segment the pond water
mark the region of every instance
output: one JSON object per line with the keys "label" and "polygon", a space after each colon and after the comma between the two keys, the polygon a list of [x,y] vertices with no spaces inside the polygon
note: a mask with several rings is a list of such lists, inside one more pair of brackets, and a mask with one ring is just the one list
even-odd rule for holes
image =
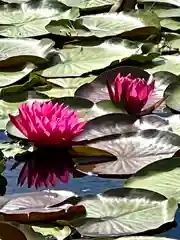
{"label": "pond water", "polygon": [[[55,189],[65,190],[69,190],[81,195],[100,193],[112,188],[119,188],[123,186],[124,180],[114,179],[100,178],[93,176],[84,176],[86,177],[78,178],[73,178],[66,184],[58,183],[58,184]],[[34,188],[29,189],[25,186],[19,187],[17,185],[17,180],[21,166],[16,169],[12,171],[10,169],[13,163],[14,162],[8,161],[6,165],[6,169],[4,173],[4,175],[7,179],[8,183],[6,194],[20,193],[25,192],[32,192],[37,190]],[[180,239],[180,209],[179,209],[176,214],[176,221],[177,225],[175,224],[168,225],[157,231],[149,233],[149,235],[159,235],[172,238],[176,238]],[[0,137],[3,141],[4,140],[8,138],[1,133],[0,132]],[[44,188],[40,188],[41,191]]]}

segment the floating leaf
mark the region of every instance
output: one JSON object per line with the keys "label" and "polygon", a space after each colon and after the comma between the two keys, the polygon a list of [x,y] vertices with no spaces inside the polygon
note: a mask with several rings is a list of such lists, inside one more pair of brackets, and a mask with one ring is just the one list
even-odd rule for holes
{"label": "floating leaf", "polygon": [[35,67],[33,64],[28,64],[28,65],[23,68],[23,69],[15,71],[10,71],[10,69],[9,69],[5,71],[5,68],[4,71],[0,69],[0,87],[8,86],[9,85],[14,83],[18,81],[30,73]]}
{"label": "floating leaf", "polygon": [[173,197],[174,198],[178,201],[180,202],[180,170],[180,160],[179,156],[174,158],[170,158],[161,160],[151,164],[145,167],[138,172],[131,178],[125,183],[125,187],[136,188],[146,189],[157,192],[169,198]]}
{"label": "floating leaf", "polygon": [[152,61],[152,63],[146,66],[145,69],[150,73],[154,73],[160,71],[167,71],[167,70],[172,73],[178,75],[180,74],[180,57],[177,55],[164,55],[159,58]]}
{"label": "floating leaf", "polygon": [[180,25],[179,21],[173,20],[175,19],[167,18],[162,20],[161,21],[161,26],[169,29],[172,30],[176,31],[180,29]]}
{"label": "floating leaf", "polygon": [[53,40],[47,39],[36,40],[34,39],[26,39],[0,38],[0,67],[8,67],[14,65],[22,64],[23,65],[29,62],[36,63],[34,64],[42,63],[47,61],[48,54],[52,53],[52,48],[54,44]]}
{"label": "floating leaf", "polygon": [[30,2],[15,5],[11,4],[5,5],[0,6],[0,14],[2,17],[0,20],[0,35],[7,37],[29,37],[43,35],[48,33],[45,27],[51,20],[57,20],[65,18],[68,19],[73,19],[79,16],[79,12],[77,8],[69,8],[56,1],[45,0],[45,1],[41,0],[37,2],[29,1]]}
{"label": "floating leaf", "polygon": [[48,96],[46,97],[53,98],[69,97],[73,97],[76,90],[77,89],[72,88],[72,89],[70,88],[66,89],[59,87],[53,87],[49,90],[39,90],[37,87],[36,90],[38,93],[42,93],[43,94]]}
{"label": "floating leaf", "polygon": [[164,131],[160,131],[155,129],[149,129],[144,131],[132,132],[124,133],[119,136],[107,136],[102,139],[92,143],[87,144],[92,147],[107,151],[117,157],[117,161],[96,164],[95,166],[92,166],[92,172],[96,174],[109,176],[113,175],[122,176],[133,174],[142,168],[151,163],[157,161],[166,157],[172,157],[176,151],[178,151],[180,147],[180,137],[173,133]]}
{"label": "floating leaf", "polygon": [[139,48],[139,44],[135,44],[130,41],[126,40],[122,40],[114,42],[108,40],[98,45],[92,46],[77,46],[71,49],[65,49],[59,50],[59,55],[61,62],[56,65],[46,69],[42,72],[42,76],[50,78],[55,77],[62,77],[79,76],[85,73],[90,72],[97,69],[102,69],[105,67],[109,66],[112,62],[116,61],[120,61],[125,58],[127,58],[136,53]]}
{"label": "floating leaf", "polygon": [[[5,221],[19,221],[23,222],[44,221],[50,221],[64,219],[65,215],[68,211],[72,212],[77,210],[77,214],[82,212],[80,207],[76,209],[69,204],[61,205],[62,202],[70,197],[74,196],[74,193],[66,191],[46,191],[42,192],[38,192],[19,194],[11,195],[3,197],[0,197],[0,204],[2,204],[0,210],[0,217],[3,217]],[[57,204],[60,206],[54,207],[52,206]],[[70,216],[74,215],[69,214]]]}
{"label": "floating leaf", "polygon": [[69,236],[71,232],[71,230],[68,226],[64,226],[63,228],[52,226],[54,225],[50,226],[49,225],[45,226],[47,225],[42,226],[44,225],[41,225],[37,226],[32,226],[32,229],[36,232],[42,234],[44,236],[51,236],[55,237],[58,240],[62,240]]}
{"label": "floating leaf", "polygon": [[76,89],[82,85],[93,81],[96,77],[97,76],[88,76],[90,77],[85,77],[69,78],[51,78],[47,79],[47,81],[53,84],[61,87],[67,89],[74,89],[72,88]]}
{"label": "floating leaf", "polygon": [[116,0],[104,0],[106,1],[102,0],[98,1],[94,0],[60,0],[58,1],[70,7],[76,7],[82,9],[95,8],[99,7],[100,9],[100,7],[109,6],[114,5],[112,4],[116,3]]}
{"label": "floating leaf", "polygon": [[86,210],[86,218],[83,218],[72,223],[74,227],[84,236],[101,237],[106,236],[121,236],[134,234],[157,228],[166,223],[174,220],[174,216],[177,208],[177,202],[172,198],[168,200],[164,197],[156,193],[145,190],[137,189],[129,189],[124,188],[120,189],[113,189],[108,191],[104,193],[85,197],[78,203],[84,206]]}
{"label": "floating leaf", "polygon": [[149,3],[147,2],[155,3],[153,2],[158,3],[163,3],[164,4],[165,3],[177,6],[178,7],[180,7],[180,1],[178,0],[138,0],[138,2],[143,3]]}
{"label": "floating leaf", "polygon": [[180,8],[170,8],[166,9],[160,8],[161,9],[157,8],[158,9],[154,8],[155,6],[153,8],[153,10],[159,18],[164,18],[179,17],[180,15]]}
{"label": "floating leaf", "polygon": [[[140,34],[144,35],[148,33],[149,34],[157,32],[160,27],[159,19],[157,17],[153,12],[137,11],[132,13],[126,13],[122,12],[118,13],[108,13],[89,15],[83,16],[74,21],[68,20],[51,21],[46,27],[46,28],[50,33],[62,35],[66,36],[81,37],[87,37],[92,36],[101,37],[114,36],[122,33],[127,32],[134,31],[136,35]],[[143,30],[144,27],[144,32]]]}
{"label": "floating leaf", "polygon": [[100,101],[95,104],[94,105],[83,117],[84,119],[88,120],[92,120],[93,118],[105,115],[112,113],[123,113],[127,114],[127,113],[124,109],[120,109],[118,105],[117,107],[111,100],[103,100],[101,101]]}
{"label": "floating leaf", "polygon": [[166,105],[170,108],[174,110],[179,112],[180,110],[180,84],[176,83],[172,83],[166,90],[165,92],[165,96],[167,96],[166,101]]}

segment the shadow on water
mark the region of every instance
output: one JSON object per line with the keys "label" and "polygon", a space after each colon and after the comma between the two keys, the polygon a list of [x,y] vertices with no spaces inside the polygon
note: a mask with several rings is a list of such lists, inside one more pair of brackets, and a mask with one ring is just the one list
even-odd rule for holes
{"label": "shadow on water", "polygon": [[[103,192],[109,189],[122,187],[125,180],[119,179],[112,179],[102,178],[94,176],[84,176],[86,177],[75,178],[71,178],[69,182],[66,184],[59,182],[55,188],[51,188],[49,189],[54,189],[69,190],[74,192],[80,195],[94,194],[98,193]],[[15,161],[9,160],[6,164],[6,169],[3,174],[6,178],[8,182],[6,194],[20,193],[27,192],[32,192],[36,191],[36,188],[30,188],[30,189],[25,185],[21,187],[17,185],[17,181],[20,170],[22,166],[17,167],[17,168],[12,171],[10,170],[14,162]],[[175,220],[174,222],[166,224],[160,227],[159,229],[148,231],[142,234],[143,233],[137,234],[140,235],[154,235],[172,238],[180,239],[180,209],[178,209]],[[9,139],[8,138],[4,133],[0,131],[0,139],[5,141]],[[46,188],[41,188],[38,190],[43,190]]]}

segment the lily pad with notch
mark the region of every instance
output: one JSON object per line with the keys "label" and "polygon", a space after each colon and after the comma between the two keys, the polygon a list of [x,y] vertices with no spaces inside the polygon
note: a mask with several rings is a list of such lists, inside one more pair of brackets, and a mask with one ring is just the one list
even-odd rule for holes
{"label": "lily pad with notch", "polygon": [[[142,168],[148,165],[153,162],[166,158],[171,157],[179,150],[180,146],[180,137],[174,133],[166,131],[162,131],[155,129],[148,129],[142,131],[140,130],[136,132],[130,132],[119,134],[106,136],[95,141],[89,141],[88,145],[92,147],[104,150],[112,154],[117,157],[117,160],[112,162],[99,163],[92,166],[91,172],[99,175],[100,176],[111,177],[115,176],[118,178],[125,177],[135,173]],[[79,168],[82,172],[84,167],[88,167],[80,164]],[[90,169],[87,170],[90,171]]]}
{"label": "lily pad with notch", "polygon": [[177,204],[176,200],[172,198],[168,200],[164,196],[157,193],[146,190],[138,189],[133,189],[124,188],[120,189],[112,189],[101,194],[93,195],[86,196],[81,198],[78,204],[83,205],[86,210],[86,216],[71,222],[73,225],[81,235],[91,237],[103,237],[122,236],[135,234],[146,231],[151,229],[155,229],[168,222],[172,222],[174,218],[177,208]]}
{"label": "lily pad with notch", "polygon": [[[12,195],[8,195],[4,197],[0,197],[0,216],[6,221],[15,221],[23,223],[37,222],[44,221],[48,222],[49,221],[53,221],[62,219],[63,221],[67,217],[72,217],[84,214],[84,208],[80,206],[74,207],[69,203],[63,204],[63,202],[74,195],[74,193],[66,191],[52,191],[48,190],[50,191],[37,192],[18,194]],[[53,206],[58,204],[57,208]]]}

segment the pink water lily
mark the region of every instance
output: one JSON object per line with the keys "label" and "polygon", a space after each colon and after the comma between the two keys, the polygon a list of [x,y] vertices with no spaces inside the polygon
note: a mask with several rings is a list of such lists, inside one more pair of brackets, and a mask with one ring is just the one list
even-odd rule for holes
{"label": "pink water lily", "polygon": [[35,101],[32,103],[26,103],[21,105],[19,109],[19,116],[14,116],[10,115],[10,119],[13,124],[23,133],[23,135],[27,137],[29,141],[33,142],[36,145],[63,145],[67,146],[71,145],[72,139],[83,131],[83,128],[86,123],[85,121],[80,122],[76,111],[70,111],[68,107],[61,104],[51,102],[45,102],[43,103]]}
{"label": "pink water lily", "polygon": [[145,79],[137,78],[132,77],[130,73],[126,76],[120,76],[120,74],[118,74],[115,79],[113,83],[111,85],[108,81],[107,86],[109,94],[109,95],[112,101],[117,104],[121,102],[122,99],[124,99],[124,102],[126,110],[131,114],[135,114],[140,113],[143,108],[147,102],[150,96],[151,96],[155,86],[155,82],[154,80],[150,81],[146,81]]}
{"label": "pink water lily", "polygon": [[31,142],[39,149],[36,153],[27,155],[26,154],[24,167],[22,169],[19,176],[18,183],[21,185],[27,182],[29,187],[34,186],[38,187],[43,186],[54,186],[59,179],[63,182],[67,182],[69,178],[69,173],[72,172],[72,161],[68,153],[68,149],[72,146],[74,138],[82,132],[86,122],[79,120],[78,115],[76,111],[72,111],[67,107],[62,104],[48,102],[40,103],[42,102],[33,101],[35,102],[22,104],[19,109],[19,115],[15,116],[10,115],[10,120],[27,138]]}

